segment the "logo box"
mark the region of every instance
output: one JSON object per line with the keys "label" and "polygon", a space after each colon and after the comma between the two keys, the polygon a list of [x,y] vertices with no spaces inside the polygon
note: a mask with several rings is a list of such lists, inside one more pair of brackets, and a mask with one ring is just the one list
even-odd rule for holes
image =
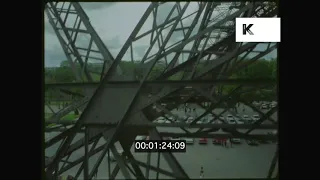
{"label": "logo box", "polygon": [[280,18],[279,18],[273,17],[275,18],[236,18],[236,42],[280,42]]}

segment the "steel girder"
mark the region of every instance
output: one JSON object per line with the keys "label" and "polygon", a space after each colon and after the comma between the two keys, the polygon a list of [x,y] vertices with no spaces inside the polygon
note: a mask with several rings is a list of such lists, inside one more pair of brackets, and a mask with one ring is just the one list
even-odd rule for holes
{"label": "steel girder", "polygon": [[[50,23],[52,26],[57,36],[65,54],[68,59],[76,77],[78,81],[85,82],[92,82],[93,80],[92,76],[95,74],[102,76],[107,68],[107,65],[112,63],[114,59],[109,51],[92,26],[88,17],[82,8],[79,3],[56,3],[51,2],[47,4],[45,10]],[[99,72],[94,71],[90,70],[87,64],[95,61],[104,63],[104,65]],[[84,40],[90,42],[85,45],[80,43],[84,41],[78,37],[82,35],[87,35],[88,39]],[[76,63],[79,63],[80,68],[76,68]],[[80,45],[86,46],[88,47],[80,47]],[[73,14],[76,17],[72,17]],[[121,73],[120,67],[119,72]]]}
{"label": "steel girder", "polygon": [[[160,140],[163,136],[182,137],[233,137],[274,139],[275,135],[249,134],[250,131],[242,132],[242,128],[263,128],[277,128],[273,125],[261,125],[275,109],[265,114],[259,111],[263,116],[257,123],[251,126],[231,125],[224,124],[218,125],[197,125],[198,117],[189,127],[199,129],[195,132],[191,132],[184,129],[187,125],[183,123],[164,125],[164,124],[149,123],[160,116],[172,115],[171,110],[196,95],[204,97],[206,101],[212,103],[205,113],[210,113],[214,116],[219,117],[212,109],[215,104],[223,104],[230,113],[234,114],[230,108],[230,98],[239,99],[240,89],[245,90],[243,85],[251,82],[242,82],[236,79],[233,83],[243,84],[232,93],[224,96],[216,95],[213,90],[218,84],[232,83],[232,80],[223,79],[229,76],[267,54],[276,49],[276,45],[269,44],[267,49],[259,52],[244,63],[245,58],[260,43],[234,43],[234,34],[233,23],[235,17],[246,16],[273,17],[276,13],[277,8],[265,3],[242,3],[226,5],[212,2],[200,2],[198,10],[190,14],[186,14],[189,3],[181,4],[175,3],[166,20],[160,24],[155,20],[157,15],[158,7],[164,4],[155,2],[150,5],[116,58],[113,58],[92,27],[79,3],[71,3],[67,11],[57,8],[57,4],[49,3],[47,8],[57,20],[48,15],[63,48],[78,80],[92,82],[91,73],[86,67],[89,54],[83,60],[75,41],[72,37],[80,32],[79,27],[68,32],[69,28],[64,25],[68,16],[62,21],[61,14],[65,12],[76,14],[79,20],[85,24],[86,30],[91,36],[90,43],[94,42],[98,48],[95,52],[102,54],[104,65],[100,73],[102,78],[100,84],[91,83],[80,86],[86,91],[86,86],[91,88],[91,93],[85,91],[83,99],[77,101],[51,118],[50,121],[59,124],[64,124],[59,118],[76,108],[84,106],[85,108],[79,119],[71,124],[75,124],[46,143],[48,147],[61,140],[63,141],[55,156],[48,159],[46,165],[46,173],[48,177],[55,177],[82,162],[76,177],[77,179],[84,170],[84,179],[93,179],[103,158],[111,151],[118,163],[112,172],[109,165],[109,178],[114,179],[119,171],[127,178],[135,177],[141,179],[148,178],[149,170],[144,175],[139,167],[148,167],[152,170],[176,178],[189,178],[172,154],[162,153],[173,172],[169,172],[160,168],[155,166],[135,160],[129,149],[138,134],[147,134]],[[150,46],[134,72],[125,76],[120,69],[119,64],[125,53],[133,53],[133,44],[140,39],[150,35]],[[85,155],[63,167],[59,168],[59,162],[63,162],[63,158],[68,156],[81,147],[85,147]],[[169,104],[165,107],[161,107],[162,100],[171,95],[176,96],[187,86],[191,88],[189,96],[178,98],[175,104]],[[157,75],[156,81],[148,76],[156,65],[163,62],[166,66],[162,73]],[[155,126],[180,127],[185,133],[158,132]],[[153,16],[154,22],[151,30],[144,32],[139,32],[149,16]],[[98,152],[102,152],[93,168],[89,171],[87,159]],[[168,44],[174,31],[183,31],[183,38],[174,43]],[[183,71],[182,81],[166,82],[169,77]],[[84,76],[77,71],[72,58],[68,56],[71,52],[81,66]],[[78,84],[48,85],[48,88],[67,89]],[[121,143],[124,152],[121,156],[114,147],[114,143],[118,141]],[[76,132],[84,131],[85,137],[73,143]],[[200,62],[205,60],[207,64],[204,70],[198,73],[197,68]],[[96,143],[102,136],[107,142],[95,149]],[[189,53],[189,58],[180,64],[179,59],[184,53]],[[184,20],[193,15],[193,19],[189,26],[184,27]],[[60,23],[67,40],[64,41],[57,25]],[[224,130],[225,134],[212,134],[220,129]],[[153,105],[160,106],[161,112],[154,110]],[[212,16],[214,9],[220,12],[218,16]],[[111,103],[120,100],[114,97],[123,97],[117,105]],[[90,45],[86,52],[91,52]],[[170,54],[174,54],[173,58],[169,59]],[[91,151],[87,144],[92,144]],[[122,133],[127,135],[124,139]],[[197,33],[192,35],[193,30]]]}
{"label": "steel girder", "polygon": [[[265,53],[267,53],[273,50],[271,47],[268,52]],[[185,62],[190,62],[191,60],[187,61]],[[253,61],[255,60],[251,60],[251,64]],[[90,91],[93,92],[95,90]],[[249,61],[248,65],[250,63]],[[183,65],[185,64],[180,64]],[[177,66],[180,67],[182,66]],[[242,57],[241,59],[243,59]],[[247,54],[246,53],[246,55],[247,55]],[[263,54],[262,53],[262,55],[263,55]],[[245,57],[245,56],[244,55],[244,57]],[[178,69],[179,69],[179,68],[178,67]]]}

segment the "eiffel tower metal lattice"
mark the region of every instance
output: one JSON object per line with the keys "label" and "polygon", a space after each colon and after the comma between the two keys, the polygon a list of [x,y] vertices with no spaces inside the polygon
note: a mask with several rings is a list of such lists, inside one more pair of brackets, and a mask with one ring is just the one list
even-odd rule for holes
{"label": "eiffel tower metal lattice", "polygon": [[[46,5],[45,12],[56,34],[76,78],[78,82],[68,83],[45,84],[46,90],[56,91],[60,95],[72,94],[75,98],[73,102],[46,120],[46,124],[57,124],[46,128],[47,132],[60,132],[55,136],[45,141],[45,148],[57,147],[55,153],[50,155],[46,154],[45,168],[47,179],[55,179],[72,168],[78,167],[77,173],[71,175],[78,179],[93,180],[104,158],[108,158],[108,169],[104,169],[109,179],[116,179],[119,170],[125,179],[153,179],[163,175],[170,178],[191,178],[179,163],[175,155],[170,152],[158,153],[156,164],[151,162],[151,154],[147,154],[147,162],[143,162],[137,159],[137,155],[130,150],[136,137],[140,135],[147,135],[152,139],[162,139],[166,137],[218,138],[223,137],[227,138],[236,137],[248,139],[276,140],[277,134],[267,134],[252,133],[257,129],[276,130],[278,121],[272,119],[271,115],[277,111],[277,105],[267,112],[263,112],[242,97],[241,93],[277,86],[275,79],[235,79],[229,78],[235,73],[254,63],[269,53],[277,49],[277,43],[236,43],[234,26],[236,17],[273,17],[277,15],[278,8],[274,3],[256,2],[232,2],[228,3],[206,2],[198,2],[196,11],[192,12],[187,11],[191,2],[166,2],[166,3],[152,2],[146,10],[116,57],[112,55],[91,24],[89,19],[84,10],[78,2],[51,2]],[[238,116],[234,109],[238,101],[250,107],[262,117],[252,125],[228,124],[220,116],[225,112]],[[156,118],[163,117],[168,121],[176,121],[179,117],[172,110],[186,103],[196,103],[206,111],[188,124],[183,121],[176,123],[155,123]],[[149,44],[141,59],[136,59],[134,49],[137,42],[148,39]],[[168,3],[173,4],[166,18],[162,21],[157,20],[158,9]],[[121,62],[126,54],[131,57],[130,62],[135,65],[134,71],[127,71],[121,66]],[[82,112],[78,120],[66,121],[60,118],[79,108]],[[278,153],[276,152],[267,176],[270,180],[274,174],[278,175],[276,168]],[[198,124],[200,119],[211,113],[214,118],[207,124]],[[222,93],[220,88],[227,85],[237,86],[228,94]],[[160,131],[157,127],[169,127],[180,130],[172,133]],[[89,68],[88,63],[99,62],[103,64],[99,70]],[[164,170],[159,163],[160,155],[164,158],[169,168]],[[81,46],[83,42],[79,44],[81,34],[87,37],[85,48]],[[212,110],[218,107],[224,107],[224,111],[218,114]],[[116,161],[112,171],[110,163],[111,155]],[[119,152],[115,143],[119,143],[124,152]],[[78,158],[69,161],[70,157],[78,153]],[[152,27],[145,28],[151,19]],[[182,35],[178,39],[174,34],[178,32]],[[80,138],[74,138],[80,133],[85,134]],[[151,177],[150,171],[156,172],[155,177]],[[262,50],[258,50],[261,44],[266,47]],[[94,164],[89,163],[89,158],[94,159]],[[73,91],[81,88],[81,93]],[[221,124],[211,123],[220,120]],[[76,64],[80,64],[80,68],[76,68]],[[99,81],[95,81],[95,77],[99,77]],[[270,124],[263,123],[270,120]]]}

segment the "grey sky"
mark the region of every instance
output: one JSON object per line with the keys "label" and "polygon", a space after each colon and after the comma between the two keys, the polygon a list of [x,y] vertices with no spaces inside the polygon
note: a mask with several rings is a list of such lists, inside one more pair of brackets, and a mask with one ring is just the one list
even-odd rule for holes
{"label": "grey sky", "polygon": [[[141,2],[130,3],[126,2],[112,3],[114,2],[103,2],[99,3],[81,3],[81,4],[89,18],[92,25],[111,53],[115,57],[118,53],[130,34],[149,5],[149,3]],[[61,62],[67,59],[55,34],[51,26],[48,21],[46,14],[45,17],[45,66],[50,67],[55,66],[59,66]],[[142,39],[134,44],[135,59],[141,59],[149,45],[149,39]],[[172,3],[166,3],[158,8],[159,12],[157,22],[159,23],[163,22],[172,6]],[[198,4],[194,2],[190,4],[186,12],[188,15],[198,9]],[[182,32],[178,32],[173,35],[169,42],[169,45],[174,43],[182,37]],[[148,31],[152,26],[152,20],[148,19],[146,24],[143,26],[141,31]],[[81,43],[86,44],[88,39],[85,37],[79,37]],[[276,50],[267,56],[267,58],[274,57],[276,53]],[[186,24],[191,23],[190,17],[183,22]],[[126,54],[123,59],[129,58],[129,54]]]}

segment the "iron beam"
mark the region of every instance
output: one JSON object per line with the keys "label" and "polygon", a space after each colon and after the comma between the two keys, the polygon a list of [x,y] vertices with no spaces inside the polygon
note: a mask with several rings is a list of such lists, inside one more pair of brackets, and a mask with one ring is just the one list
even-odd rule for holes
{"label": "iron beam", "polygon": [[[177,160],[173,155],[171,152],[166,152],[162,153],[163,156],[167,162],[169,166],[173,171],[173,172],[178,178],[189,179],[188,175],[184,170]],[[151,132],[150,130],[150,135],[152,139],[161,139],[161,136],[156,128],[154,128]]]}
{"label": "iron beam", "polygon": [[[149,122],[151,123],[139,124],[127,124],[123,125],[123,127],[134,128],[145,128],[162,127],[181,128],[186,128],[190,129],[197,128],[219,128],[217,129],[224,128],[244,129],[250,129],[256,126],[257,125],[252,124],[194,124],[186,123],[180,122],[182,123],[158,123],[154,122],[154,123]],[[116,123],[110,124],[112,123],[86,123],[87,126],[98,128],[105,127],[116,127],[117,125]],[[256,127],[256,129],[269,129],[274,130],[272,129],[277,129],[277,125],[275,124],[262,124]],[[78,141],[81,142],[81,140]]]}
{"label": "iron beam", "polygon": [[[190,80],[168,81],[146,81],[144,85],[145,88],[151,88],[167,86],[172,87],[187,87],[185,88],[213,85],[231,85],[229,84],[236,85],[259,85],[274,84],[276,83],[276,79],[270,78],[259,78],[255,79],[228,79],[206,80]],[[81,89],[92,88],[96,88],[100,85],[102,84],[98,83],[56,83],[52,84],[48,83],[49,84],[45,84],[45,88],[50,89],[58,88],[59,89],[64,89],[77,88]],[[102,87],[111,88],[126,88],[137,87],[140,85],[140,81],[108,81],[108,82],[102,85]]]}

